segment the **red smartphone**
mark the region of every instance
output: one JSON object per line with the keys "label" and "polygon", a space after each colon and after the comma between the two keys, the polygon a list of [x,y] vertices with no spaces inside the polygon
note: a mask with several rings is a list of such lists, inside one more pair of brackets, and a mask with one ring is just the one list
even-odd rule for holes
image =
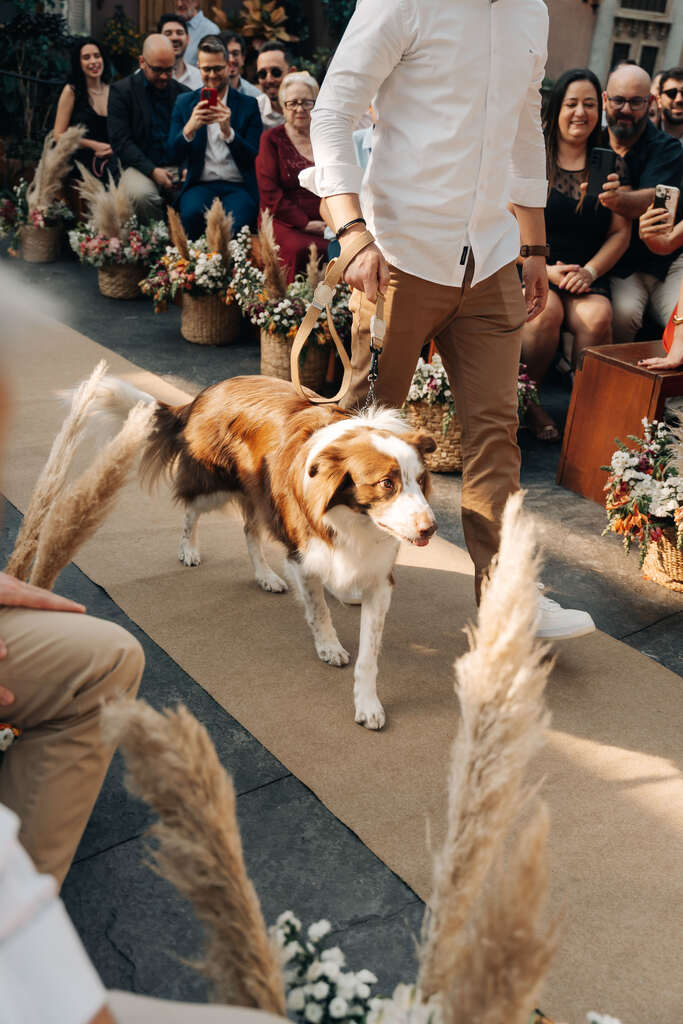
{"label": "red smartphone", "polygon": [[199,100],[208,102],[209,106],[216,106],[217,104],[218,96],[217,89],[208,87],[202,87]]}

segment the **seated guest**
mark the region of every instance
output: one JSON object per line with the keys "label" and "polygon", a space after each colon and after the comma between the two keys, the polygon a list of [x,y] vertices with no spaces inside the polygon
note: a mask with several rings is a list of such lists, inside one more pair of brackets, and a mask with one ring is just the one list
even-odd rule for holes
{"label": "seated guest", "polygon": [[[656,209],[652,206],[641,217],[639,223],[639,232],[641,238],[652,252],[662,255],[670,255],[677,252],[683,252],[683,220],[679,220],[672,228],[670,216],[666,210]],[[683,274],[682,272],[677,297],[677,301],[663,335],[663,340],[667,355],[663,357],[656,357],[640,360],[639,364],[654,370],[671,370],[683,366]]]}
{"label": "seated guest", "polygon": [[[611,344],[612,312],[607,274],[629,246],[630,222],[582,194],[581,185],[587,180],[591,151],[599,142],[602,109],[600,85],[594,74],[587,69],[572,69],[559,77],[549,98],[544,127],[546,141],[549,193],[545,212],[546,234],[550,250],[548,268],[550,290],[545,310],[522,328],[522,356],[530,375],[540,386],[557,350],[563,326],[574,335],[573,365],[578,365],[585,347]],[[540,441],[555,442],[561,438],[557,426],[541,405],[531,404],[527,412],[528,423]],[[625,176],[625,167],[620,160],[619,171]]]}
{"label": "seated guest", "polygon": [[660,78],[657,102],[660,115],[659,126],[666,134],[683,142],[683,66],[661,72]]}
{"label": "seated guest", "polygon": [[108,108],[108,126],[111,145],[124,170],[124,176],[128,190],[133,195],[139,216],[143,219],[162,215],[165,205],[172,200],[177,178],[177,168],[172,167],[166,150],[173,104],[179,95],[188,92],[186,87],[173,79],[175,56],[171,42],[161,34],[147,36],[139,61],[141,74],[137,72],[113,84],[110,89]]}
{"label": "seated guest", "polygon": [[262,111],[262,119],[264,128],[268,128],[283,124],[284,116],[280,103],[279,94],[280,85],[284,77],[292,70],[290,57],[284,45],[278,42],[269,42],[264,44],[259,52],[257,60],[257,76],[259,87],[269,103]]}
{"label": "seated guest", "polygon": [[169,151],[174,162],[185,165],[187,173],[177,204],[185,230],[192,240],[203,234],[205,224],[204,214],[216,196],[220,197],[224,209],[232,214],[234,231],[245,225],[254,226],[258,211],[258,192],[254,165],[262,129],[257,101],[234,90],[228,84],[228,63],[225,48],[219,37],[207,36],[199,42],[198,62],[204,85],[217,91],[217,103],[211,107],[208,100],[201,100],[199,91],[179,97],[173,111],[169,140]]}
{"label": "seated guest", "polygon": [[619,65],[609,76],[603,99],[606,105],[607,143],[625,161],[628,170],[630,189],[624,189],[615,175],[605,182],[599,200],[602,205],[632,222],[631,244],[614,269],[610,280],[614,315],[613,330],[615,343],[632,342],[640,328],[648,305],[655,321],[663,328],[676,301],[683,259],[653,254],[639,238],[637,220],[653,202],[655,185],[662,184],[680,186],[683,173],[683,148],[680,143],[657,129],[648,118],[650,99],[650,78],[643,69],[632,65]]}
{"label": "seated guest", "polygon": [[246,58],[246,43],[243,36],[231,31],[221,32],[219,37],[226,48],[228,59],[228,80],[230,87],[241,93],[258,99],[264,95],[257,86],[248,81],[242,76]]}
{"label": "seated guest", "polygon": [[218,26],[204,15],[199,6],[199,0],[176,0],[176,13],[182,16],[186,21],[189,37],[189,42],[184,59],[193,65],[197,65],[197,51],[200,40],[209,35],[218,35],[220,31]]}
{"label": "seated guest", "polygon": [[189,41],[186,21],[182,16],[174,14],[163,14],[159,20],[157,27],[157,32],[168,38],[173,47],[175,58],[175,65],[172,77],[192,91],[202,86],[201,74],[196,66],[185,62],[185,55]]}
{"label": "seated guest", "polygon": [[109,140],[107,121],[107,108],[109,93],[109,73],[101,46],[95,39],[88,37],[77,40],[71,52],[71,70],[69,79],[62,92],[58,103],[54,126],[54,137],[59,138],[70,125],[84,125],[88,131],[74,157],[100,178],[111,165],[113,153]]}
{"label": "seated guest", "polygon": [[319,90],[318,84],[308,72],[293,72],[284,78],[280,87],[279,100],[284,113],[284,124],[270,129],[262,135],[256,166],[261,211],[268,209],[272,212],[275,236],[280,249],[280,257],[287,270],[289,283],[307,265],[309,245],[315,243],[320,253],[327,253],[328,240],[324,238],[325,223],[319,214],[320,200],[299,184],[299,171],[314,164],[310,136],[311,112]]}

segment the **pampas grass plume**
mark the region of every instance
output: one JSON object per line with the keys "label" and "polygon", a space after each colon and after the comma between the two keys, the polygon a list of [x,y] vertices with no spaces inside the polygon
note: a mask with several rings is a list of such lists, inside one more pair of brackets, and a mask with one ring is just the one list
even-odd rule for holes
{"label": "pampas grass plume", "polygon": [[219,253],[229,267],[230,259],[229,243],[232,236],[232,215],[224,210],[221,200],[217,196],[206,214],[206,240],[210,251]]}
{"label": "pampas grass plume", "polygon": [[107,364],[103,359],[96,367],[89,379],[81,383],[73,396],[70,410],[55,439],[46,463],[35,486],[5,572],[25,581],[36,551],[39,535],[46,517],[61,492],[76,449],[83,435],[91,405],[97,395],[97,389],[107,370]]}
{"label": "pampas grass plume", "polygon": [[323,278],[324,274],[320,266],[320,258],[316,244],[312,243],[309,247],[309,256],[306,268],[306,278],[313,291]]}
{"label": "pampas grass plume", "polygon": [[267,296],[271,299],[277,299],[285,296],[287,288],[285,274],[279,258],[279,248],[275,240],[272,215],[267,209],[262,212],[258,234],[260,246],[260,251],[264,274],[264,286]]}
{"label": "pampas grass plume", "polygon": [[204,727],[183,707],[158,713],[142,701],[110,703],[103,710],[103,731],[108,742],[120,744],[126,759],[128,789],[148,803],[160,818],[149,833],[159,843],[152,851],[152,866],[190,901],[208,933],[204,959],[198,966],[212,981],[215,1001],[257,1008],[285,1016],[283,981],[278,959],[269,939],[256,892],[248,878],[243,859],[233,783],[220,764],[213,745]]}
{"label": "pampas grass plume", "polygon": [[[420,959],[419,988],[425,999],[439,992],[443,997],[458,990],[466,982],[468,947],[483,937],[470,932],[487,879],[502,852],[504,841],[530,796],[523,780],[526,768],[541,744],[548,718],[542,696],[551,666],[546,649],[534,639],[538,607],[537,579],[539,566],[532,525],[521,516],[521,494],[509,498],[503,517],[500,550],[494,570],[482,597],[477,628],[470,632],[470,650],[456,664],[456,688],[463,718],[452,751],[449,787],[447,838],[435,861],[432,903],[425,924]],[[516,1018],[501,1015],[506,1024]]]}
{"label": "pampas grass plume", "polygon": [[45,520],[41,530],[30,583],[51,590],[61,570],[73,559],[78,549],[92,536],[107,516],[138,458],[141,446],[148,433],[154,405],[138,403],[130,412],[120,432],[111,440],[77,481],[57,497]]}
{"label": "pampas grass plume", "polygon": [[57,198],[65,178],[71,169],[71,160],[87,130],[82,124],[68,127],[55,141],[53,131],[48,132],[44,142],[41,156],[32,181],[27,190],[27,203],[29,212],[36,210],[45,212]]}
{"label": "pampas grass plume", "polygon": [[169,206],[167,209],[169,232],[169,237],[173,246],[177,248],[183,258],[187,260],[190,255],[188,241],[182,222],[179,215],[176,210]]}

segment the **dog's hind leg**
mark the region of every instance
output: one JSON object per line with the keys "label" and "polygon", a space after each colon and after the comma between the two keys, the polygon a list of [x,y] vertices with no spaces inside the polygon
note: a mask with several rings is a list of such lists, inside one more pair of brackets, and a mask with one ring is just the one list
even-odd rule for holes
{"label": "dog's hind leg", "polygon": [[244,529],[248,552],[253,568],[256,581],[265,592],[282,593],[288,590],[287,584],[267,563],[263,552],[261,536],[258,529],[250,518],[246,515]]}
{"label": "dog's hind leg", "polygon": [[303,572],[299,563],[293,559],[288,559],[287,564],[289,574],[294,581],[304,606],[306,620],[313,634],[316,651],[320,659],[329,664],[336,666],[346,665],[350,661],[350,656],[338,639],[324,595],[322,583],[318,577],[306,576]]}
{"label": "dog's hind leg", "polygon": [[198,543],[198,523],[201,511],[194,502],[186,504],[186,509],[183,528],[179,548],[179,561],[187,566],[196,566],[200,564],[201,560]]}
{"label": "dog's hind leg", "polygon": [[354,693],[355,721],[371,729],[381,729],[385,723],[385,713],[377,694],[376,685],[378,657],[380,649],[385,618],[391,601],[392,591],[392,584],[388,580],[364,595],[361,612],[359,651],[354,670]]}

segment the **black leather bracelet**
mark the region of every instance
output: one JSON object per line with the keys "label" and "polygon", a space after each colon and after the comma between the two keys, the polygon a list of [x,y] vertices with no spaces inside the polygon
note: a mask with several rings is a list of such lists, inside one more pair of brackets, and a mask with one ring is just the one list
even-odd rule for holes
{"label": "black leather bracelet", "polygon": [[358,217],[346,223],[340,227],[336,233],[336,237],[338,241],[342,235],[351,227],[356,224],[363,223],[361,224],[366,225],[366,220],[362,217]]}

